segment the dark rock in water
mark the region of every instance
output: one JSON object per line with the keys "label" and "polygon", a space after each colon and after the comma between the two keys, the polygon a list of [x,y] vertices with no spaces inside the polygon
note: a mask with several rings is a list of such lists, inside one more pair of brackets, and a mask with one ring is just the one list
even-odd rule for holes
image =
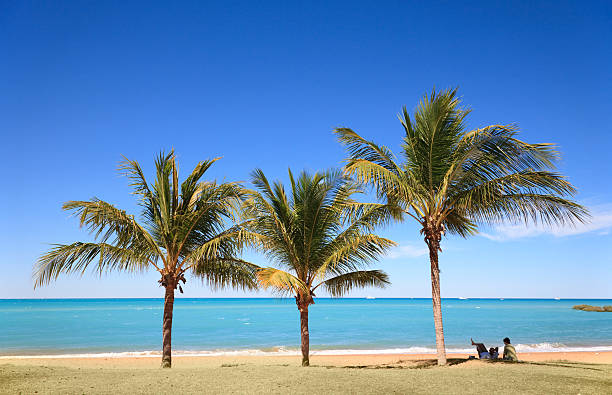
{"label": "dark rock in water", "polygon": [[577,305],[573,306],[573,309],[584,311],[603,312],[612,312],[612,307],[611,305],[607,305],[602,307],[598,306],[584,305]]}

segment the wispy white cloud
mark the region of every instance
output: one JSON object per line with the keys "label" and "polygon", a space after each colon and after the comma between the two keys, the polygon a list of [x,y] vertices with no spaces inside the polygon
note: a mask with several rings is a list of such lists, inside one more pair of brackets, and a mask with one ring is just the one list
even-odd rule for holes
{"label": "wispy white cloud", "polygon": [[429,252],[426,246],[416,246],[412,244],[403,243],[398,246],[392,249],[386,256],[391,259],[406,258],[414,258],[425,255]]}
{"label": "wispy white cloud", "polygon": [[491,233],[481,232],[480,235],[491,240],[501,241],[545,235],[551,235],[555,237],[563,237],[591,233],[595,233],[599,235],[608,235],[612,227],[612,205],[591,206],[591,213],[592,217],[589,222],[582,224],[570,225],[560,226],[562,225],[549,226],[529,224],[505,225],[494,226]]}

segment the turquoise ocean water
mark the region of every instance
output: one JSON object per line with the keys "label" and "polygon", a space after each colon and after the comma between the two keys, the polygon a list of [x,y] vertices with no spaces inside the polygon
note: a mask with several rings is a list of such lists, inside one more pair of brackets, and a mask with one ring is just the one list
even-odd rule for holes
{"label": "turquoise ocean water", "polygon": [[[161,299],[49,299],[45,300],[0,300],[0,356],[97,354],[103,355],[158,355],[161,348],[161,327],[163,304]],[[472,299],[443,299],[443,309],[446,343],[449,351],[474,351],[469,342],[471,337],[487,346],[501,346],[503,337],[509,336],[519,351],[612,350],[612,313],[582,312],[570,308],[577,304],[610,305],[612,300]],[[198,299],[180,298],[175,301],[173,333],[173,354],[272,354],[297,353],[299,346],[299,315],[293,299],[257,298],[223,299]],[[348,299],[318,299],[310,308],[311,349],[315,353],[419,352],[433,352],[435,345],[431,299]]]}

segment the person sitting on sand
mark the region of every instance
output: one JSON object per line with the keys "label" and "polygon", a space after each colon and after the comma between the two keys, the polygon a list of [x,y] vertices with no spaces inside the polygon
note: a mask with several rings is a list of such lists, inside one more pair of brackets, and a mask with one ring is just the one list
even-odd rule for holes
{"label": "person sitting on sand", "polygon": [[498,348],[498,347],[493,348],[493,347],[489,349],[489,352],[491,359],[497,359],[499,357]]}
{"label": "person sitting on sand", "polygon": [[518,361],[518,358],[514,346],[510,343],[510,339],[507,337],[503,339],[504,344],[503,359],[505,360],[514,361]]}
{"label": "person sitting on sand", "polygon": [[475,343],[471,337],[471,344],[476,346],[476,349],[480,359],[490,359],[491,357],[484,344],[482,343]]}

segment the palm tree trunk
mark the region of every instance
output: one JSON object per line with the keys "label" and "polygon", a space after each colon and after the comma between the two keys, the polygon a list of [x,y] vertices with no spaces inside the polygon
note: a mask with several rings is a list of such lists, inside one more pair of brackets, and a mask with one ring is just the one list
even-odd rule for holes
{"label": "palm tree trunk", "polygon": [[301,331],[301,342],[302,362],[302,366],[309,366],[309,341],[308,318],[308,305],[298,307],[300,311]]}
{"label": "palm tree trunk", "polygon": [[429,249],[431,272],[432,296],[433,312],[436,336],[436,344],[438,365],[445,365],[447,361],[446,356],[444,337],[442,315],[441,307],[440,282],[438,260],[438,252],[439,246],[438,242],[431,241],[428,243]]}
{"label": "palm tree trunk", "polygon": [[163,327],[163,347],[161,368],[171,368],[171,354],[172,350],[171,341],[174,299],[175,283],[176,282],[171,276],[167,276],[165,284],[165,297],[164,304]]}

